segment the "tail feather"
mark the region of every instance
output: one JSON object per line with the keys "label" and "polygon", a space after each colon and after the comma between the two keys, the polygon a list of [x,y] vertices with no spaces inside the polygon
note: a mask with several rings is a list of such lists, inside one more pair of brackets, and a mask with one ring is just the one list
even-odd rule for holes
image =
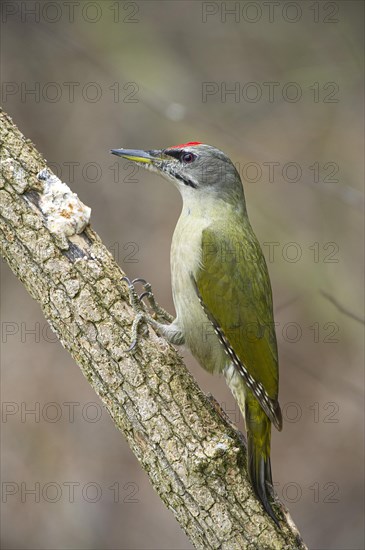
{"label": "tail feather", "polygon": [[273,510],[270,502],[273,498],[271,466],[270,457],[271,423],[255,399],[257,406],[253,400],[246,400],[246,420],[248,451],[248,471],[253,488],[256,494],[266,511],[273,520],[279,526],[278,520]]}

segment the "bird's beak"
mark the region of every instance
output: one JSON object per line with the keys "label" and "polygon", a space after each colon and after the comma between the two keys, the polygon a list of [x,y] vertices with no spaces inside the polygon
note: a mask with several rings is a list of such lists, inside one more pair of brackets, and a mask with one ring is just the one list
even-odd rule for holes
{"label": "bird's beak", "polygon": [[120,156],[134,162],[143,164],[152,165],[159,161],[163,161],[164,160],[160,157],[161,153],[159,150],[155,151],[134,150],[130,149],[112,149],[111,153],[115,155]]}

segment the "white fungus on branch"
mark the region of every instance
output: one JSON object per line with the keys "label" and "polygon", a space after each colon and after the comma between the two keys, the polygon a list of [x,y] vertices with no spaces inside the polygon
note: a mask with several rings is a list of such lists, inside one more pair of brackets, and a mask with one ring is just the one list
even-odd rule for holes
{"label": "white fungus on branch", "polygon": [[37,178],[43,183],[44,187],[38,205],[44,217],[44,222],[49,231],[54,234],[65,237],[69,237],[76,234],[80,234],[86,227],[90,223],[91,208],[83,204],[75,193],[55,175],[50,173],[47,169],[43,169],[37,174]]}

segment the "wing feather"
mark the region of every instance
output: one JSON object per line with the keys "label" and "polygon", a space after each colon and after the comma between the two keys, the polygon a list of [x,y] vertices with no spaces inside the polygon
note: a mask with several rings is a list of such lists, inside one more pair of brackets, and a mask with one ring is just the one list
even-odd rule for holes
{"label": "wing feather", "polygon": [[[221,342],[236,368],[261,405],[267,415],[280,430],[282,424],[280,409],[277,399],[278,395],[278,356],[273,314],[271,285],[265,260],[260,246],[248,222],[247,225],[237,224],[233,227],[226,224],[206,228],[202,234],[202,255],[201,264],[194,278],[194,282],[199,299]],[[236,235],[233,240],[229,235]]]}

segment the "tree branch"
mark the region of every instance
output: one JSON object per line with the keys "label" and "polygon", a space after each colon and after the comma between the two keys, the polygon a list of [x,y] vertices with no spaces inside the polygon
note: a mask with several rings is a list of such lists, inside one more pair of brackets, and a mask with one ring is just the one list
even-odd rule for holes
{"label": "tree branch", "polygon": [[41,307],[46,318],[64,346],[71,354],[108,410],[116,427],[121,430],[161,498],[174,515],[196,548],[213,549],[306,549],[288,513],[280,503],[282,530],[277,529],[253,494],[247,475],[246,454],[241,435],[224,416],[218,405],[202,393],[174,349],[150,329],[147,336],[142,338],[138,351],[132,356],[124,352],[130,341],[130,329],[134,314],[129,305],[127,286],[121,281],[123,273],[88,222],[90,211],[46,167],[45,162],[35,148],[19,131],[5,113],[0,111],[1,174],[0,187],[0,238],[3,255],[13,271]]}

